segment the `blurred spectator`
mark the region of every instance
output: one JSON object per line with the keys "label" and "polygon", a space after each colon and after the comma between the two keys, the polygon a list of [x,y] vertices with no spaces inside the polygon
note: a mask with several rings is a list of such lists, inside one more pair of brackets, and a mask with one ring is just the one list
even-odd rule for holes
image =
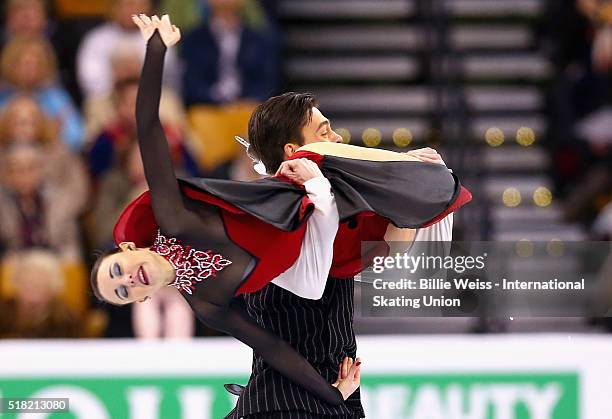
{"label": "blurred spectator", "polygon": [[182,33],[187,33],[200,23],[204,10],[205,0],[161,0],[160,7],[164,14],[168,14],[171,16],[173,24],[174,24],[181,29]]}
{"label": "blurred spectator", "polygon": [[[151,0],[113,0],[111,20],[90,32],[83,41],[79,49],[77,60],[77,67],[78,77],[82,92],[86,98],[94,95],[108,93],[113,87],[113,80],[111,56],[116,46],[122,43],[130,42],[138,46],[143,53],[146,48],[138,29],[131,20],[131,15],[143,13],[149,15],[152,11]],[[173,49],[167,53],[164,75],[165,82],[171,86],[178,89],[180,76],[179,71],[179,64]]]}
{"label": "blurred spectator", "polygon": [[[46,0],[8,0],[6,3],[6,10],[5,21],[0,33],[0,45],[2,48],[12,39],[18,37],[40,37],[45,38],[54,46],[55,54],[61,53],[67,49],[64,41],[58,38],[55,24],[49,18]],[[60,56],[60,66],[65,69],[63,61],[67,58],[65,54]]]}
{"label": "blurred spectator", "polygon": [[224,104],[242,100],[253,101],[263,101],[276,92],[279,84],[279,40],[276,32],[261,12],[258,19],[254,18],[249,22],[244,19],[245,7],[250,4],[239,0],[208,0],[209,14],[202,24],[185,37],[181,51],[186,64],[186,70],[184,80],[184,96],[187,105],[202,104]]}
{"label": "blurred spectator", "polygon": [[[187,33],[197,26],[208,12],[208,5],[206,0],[161,0],[160,9],[171,16],[174,24],[181,29],[183,33]],[[248,21],[247,25],[252,26],[260,26],[265,18],[264,11],[267,16],[272,18],[276,17],[276,0],[239,0],[243,3],[241,11],[244,19]]]}
{"label": "blurred spectator", "polygon": [[[130,80],[139,79],[144,57],[140,42],[135,46],[133,42],[127,41],[116,45],[110,57],[112,71],[113,85],[120,85]],[[93,95],[84,102],[84,111],[86,118],[88,144],[98,137],[106,126],[118,117],[114,97],[114,91]],[[174,89],[168,86],[163,86],[160,107],[160,117],[163,123],[180,128],[183,132],[187,132],[186,114],[182,103],[182,99]]]}
{"label": "blurred spectator", "polygon": [[[608,198],[610,202],[604,207],[598,216],[593,224],[592,230],[593,236],[595,240],[612,241],[612,196]],[[612,276],[605,277],[609,280]]]}
{"label": "blurred spectator", "polygon": [[206,4],[205,13],[202,23],[184,38],[181,51],[186,64],[186,70],[183,82],[183,94],[188,110],[188,117],[199,146],[196,150],[198,162],[207,177],[227,178],[231,176],[233,162],[242,150],[233,139],[235,135],[246,136],[248,120],[256,105],[275,93],[279,85],[279,64],[280,44],[277,32],[256,0],[209,0]]}
{"label": "blurred spectator", "polygon": [[607,0],[576,0],[576,6],[577,10],[590,20],[591,24],[595,29],[593,39],[592,58],[593,66],[597,71],[602,73],[612,71],[612,4]]}
{"label": "blurred spectator", "polygon": [[2,44],[16,36],[46,36],[48,29],[48,21],[47,12],[43,0],[8,0],[6,4],[6,17],[2,35]]}
{"label": "blurred spectator", "polygon": [[80,150],[84,139],[84,127],[79,113],[67,92],[56,82],[57,62],[51,46],[43,37],[19,37],[11,40],[2,52],[0,63],[2,77],[4,82],[0,91],[0,107],[4,108],[14,93],[27,93],[32,95],[45,113],[56,120],[60,127],[60,138],[74,151]]}
{"label": "blurred spectator", "polygon": [[35,100],[30,95],[17,95],[9,101],[0,118],[0,151],[14,144],[28,144],[39,145],[44,149],[43,174],[46,180],[62,190],[72,198],[66,204],[70,205],[69,212],[80,215],[87,203],[89,194],[89,183],[87,173],[81,159],[71,153],[64,144],[57,139],[57,125],[54,121],[47,119]]}
{"label": "blurred spectator", "polygon": [[194,336],[195,330],[195,321],[193,313],[189,305],[179,292],[172,288],[168,287],[164,287],[152,298],[142,303],[135,304],[133,308],[133,319],[135,336],[139,338],[148,339],[164,338],[169,339],[186,339]]}
{"label": "blurred spectator", "polygon": [[612,27],[606,26],[598,30],[597,34],[594,40],[593,49],[593,64],[595,69],[600,72],[610,72],[612,69]]}
{"label": "blurred spectator", "polygon": [[65,263],[75,263],[81,260],[81,248],[76,216],[73,209],[72,197],[70,193],[54,184],[44,177],[44,164],[46,156],[43,149],[39,146],[20,144],[15,144],[4,150],[2,157],[2,171],[0,193],[0,247],[12,252],[35,247],[51,249],[59,254]]}
{"label": "blurred spectator", "polygon": [[[114,93],[114,107],[116,111],[116,118],[105,127],[102,133],[93,143],[89,154],[89,167],[92,175],[96,181],[113,166],[125,167],[126,159],[129,151],[136,142],[136,125],[135,106],[138,89],[138,79],[129,79],[118,83]],[[197,166],[187,150],[184,140],[184,134],[180,128],[166,123],[164,127],[170,148],[177,170],[192,175],[197,175]]]}
{"label": "blurred spectator", "polygon": [[557,75],[551,94],[551,118],[549,138],[554,139],[549,145],[553,152],[555,181],[558,193],[566,199],[562,206],[566,220],[590,223],[609,199],[612,185],[612,136],[609,129],[612,112],[612,35],[610,29],[612,23],[611,2],[598,0],[562,0],[549,2],[551,39],[556,47],[554,56],[557,69]]}
{"label": "blurred spectator", "polygon": [[46,0],[50,10],[50,14],[54,19],[50,26],[52,30],[52,42],[56,47],[62,82],[65,88],[69,91],[76,103],[80,106],[82,102],[82,95],[77,78],[76,63],[77,53],[82,40],[92,29],[102,24],[110,13],[111,5],[111,0]]}
{"label": "blurred spectator", "polygon": [[[592,296],[593,300],[593,304],[592,308],[594,313],[607,313],[606,317],[595,319],[596,321],[604,326],[608,332],[612,332],[612,318],[610,309],[612,308],[612,252],[608,252],[608,256],[604,261],[597,276],[598,281],[597,286]],[[612,241],[612,195],[608,197],[609,203],[604,207],[595,220],[591,229],[591,236],[592,240],[603,241]]]}
{"label": "blurred spectator", "polygon": [[268,16],[272,18],[276,18],[278,15],[278,10],[279,0],[260,0],[261,4],[265,10]]}
{"label": "blurred spectator", "polygon": [[80,337],[85,335],[86,329],[79,317],[61,300],[60,296],[66,283],[59,259],[51,252],[39,250],[34,250],[13,256],[11,263],[19,265],[11,270],[10,278],[14,292],[13,298],[0,302],[0,338],[57,338]]}
{"label": "blurred spectator", "polygon": [[106,16],[109,12],[111,8],[111,0],[89,0],[85,1],[81,0],[51,0],[55,14],[61,19],[81,19],[86,18]]}
{"label": "blurred spectator", "polygon": [[99,190],[98,197],[94,212],[95,227],[94,236],[94,243],[97,248],[107,248],[113,246],[113,230],[116,220],[128,203],[142,193],[148,188],[144,174],[144,170],[137,142],[132,142],[124,165],[116,165],[102,177]]}

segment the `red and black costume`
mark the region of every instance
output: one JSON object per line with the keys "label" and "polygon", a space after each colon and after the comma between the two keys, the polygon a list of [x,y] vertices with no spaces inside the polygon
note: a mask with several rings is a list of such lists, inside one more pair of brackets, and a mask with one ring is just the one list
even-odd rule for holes
{"label": "red and black costume", "polygon": [[[340,392],[323,378],[305,359],[288,344],[252,321],[234,299],[236,295],[258,291],[295,262],[313,205],[302,188],[278,178],[268,178],[250,182],[204,179],[176,179],[158,113],[163,63],[166,49],[157,31],[149,42],[137,102],[138,136],[147,179],[150,190],[130,204],[118,221],[114,232],[115,242],[132,241],[142,248],[159,244],[158,229],[166,240],[175,238],[184,253],[186,247],[229,261],[192,287],[183,294],[200,320],[212,327],[230,334],[248,345],[272,368],[330,404],[337,405],[344,403]],[[294,158],[306,157],[316,162],[331,183],[340,215],[341,224],[334,245],[334,259],[330,276],[348,278],[361,271],[361,240],[381,241],[390,222],[399,227],[422,227],[433,223],[468,202],[472,196],[443,165],[409,161],[395,162],[373,162],[298,152]]]}

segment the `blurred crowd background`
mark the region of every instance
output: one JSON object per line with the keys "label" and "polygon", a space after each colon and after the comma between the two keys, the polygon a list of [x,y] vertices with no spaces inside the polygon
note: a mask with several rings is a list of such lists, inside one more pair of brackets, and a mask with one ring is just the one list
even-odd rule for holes
{"label": "blurred crowd background", "polygon": [[[126,204],[147,189],[136,139],[134,106],[145,45],[131,19],[131,14],[168,14],[183,33],[183,41],[168,53],[160,113],[178,173],[182,175],[250,180],[257,177],[243,149],[233,139],[234,135],[246,136],[247,120],[257,103],[286,90],[315,92],[335,129],[351,144],[400,150],[429,146],[436,148],[474,194],[476,200],[456,217],[456,240],[609,240],[612,236],[612,83],[612,1],[602,0],[246,0],[4,0],[0,38],[0,338],[111,337],[185,337],[215,334],[195,323],[189,309],[176,292],[159,293],[153,300],[122,309],[95,302],[88,286],[88,272],[97,251],[111,248],[114,222]],[[431,324],[376,327],[364,321],[360,331],[435,331]],[[491,324],[470,325],[458,331],[491,330]],[[601,324],[580,320],[583,326],[605,331]]]}

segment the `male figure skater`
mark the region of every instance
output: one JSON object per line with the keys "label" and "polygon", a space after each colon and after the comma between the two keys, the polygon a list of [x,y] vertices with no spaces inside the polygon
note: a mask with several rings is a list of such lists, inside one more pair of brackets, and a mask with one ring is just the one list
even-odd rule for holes
{"label": "male figure skater", "polygon": [[[273,282],[257,292],[244,295],[243,299],[248,313],[260,326],[276,334],[296,349],[331,384],[346,372],[351,361],[345,361],[339,374],[338,367],[346,358],[356,359],[356,342],[353,328],[354,296],[354,278],[328,278],[322,297],[318,299],[302,298]],[[268,100],[258,107],[252,116],[249,125],[249,152],[260,160],[265,166],[268,174],[280,173],[289,177],[295,173],[296,165],[290,161],[282,163],[304,145],[319,142],[341,142],[343,138],[333,131],[330,123],[319,110],[317,100],[311,94],[287,93]],[[240,393],[235,409],[226,417],[231,419],[342,418],[365,418],[358,388],[341,406],[331,406],[284,377],[265,363],[259,355],[254,352],[251,376],[247,385]],[[420,149],[410,153],[424,162],[443,163],[439,155],[432,149]],[[388,231],[394,240],[411,240],[415,238],[415,230],[402,230],[392,227]],[[349,225],[359,238],[360,224]],[[311,282],[310,278],[295,278],[295,281]]]}

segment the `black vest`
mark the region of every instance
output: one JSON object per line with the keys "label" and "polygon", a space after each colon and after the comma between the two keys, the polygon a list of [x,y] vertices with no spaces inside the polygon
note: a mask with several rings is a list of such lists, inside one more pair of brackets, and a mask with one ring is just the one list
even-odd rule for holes
{"label": "black vest", "polygon": [[[328,279],[323,296],[320,300],[303,299],[271,283],[256,293],[245,294],[243,297],[249,316],[262,327],[274,333],[287,342],[301,354],[330,384],[336,381],[340,364],[345,356],[356,358],[356,342],[353,327],[353,305],[354,279]],[[237,402],[236,407],[228,418],[237,418],[261,412],[280,411],[304,411],[322,415],[349,415],[359,418],[365,417],[361,403],[359,389],[348,398],[343,405],[333,406],[318,398],[283,376],[264,362],[260,356],[254,352],[252,372],[248,384]]]}

